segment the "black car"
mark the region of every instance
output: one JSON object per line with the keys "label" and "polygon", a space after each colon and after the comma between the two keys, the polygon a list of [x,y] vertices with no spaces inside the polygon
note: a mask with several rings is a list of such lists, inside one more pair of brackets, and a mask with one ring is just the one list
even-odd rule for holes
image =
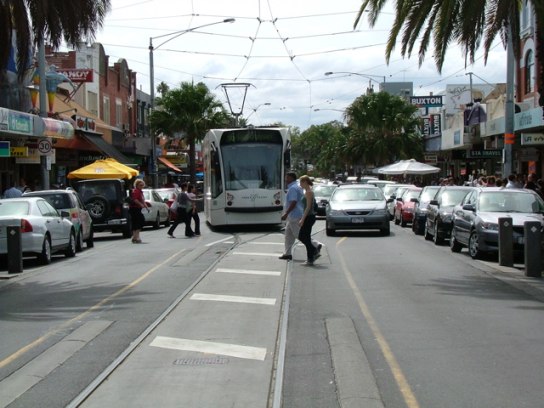
{"label": "black car", "polygon": [[122,233],[124,238],[129,238],[132,233],[131,221],[129,213],[129,206],[126,200],[128,195],[128,191],[124,180],[118,179],[92,179],[76,182],[74,187],[79,194],[93,221],[93,227],[94,231],[103,231],[108,230]]}
{"label": "black car", "polygon": [[414,211],[414,216],[412,224],[412,229],[415,234],[419,235],[423,235],[424,231],[428,208],[429,202],[433,199],[440,188],[440,186],[425,186],[422,190],[417,198],[411,200],[415,202]]}
{"label": "black car", "polygon": [[451,234],[452,226],[452,216],[454,207],[460,203],[468,193],[474,190],[474,187],[462,186],[443,186],[438,191],[433,199],[429,203],[426,219],[424,233],[425,240],[433,240],[436,245],[441,244],[444,239],[449,239]]}

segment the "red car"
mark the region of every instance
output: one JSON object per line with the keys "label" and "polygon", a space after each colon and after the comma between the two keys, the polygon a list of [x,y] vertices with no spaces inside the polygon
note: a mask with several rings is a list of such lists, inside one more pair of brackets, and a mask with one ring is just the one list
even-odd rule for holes
{"label": "red car", "polygon": [[400,224],[403,228],[409,223],[413,222],[415,202],[412,201],[412,198],[417,198],[422,190],[423,189],[415,187],[411,187],[406,189],[401,196],[396,199],[396,205],[394,211],[394,221],[396,225]]}

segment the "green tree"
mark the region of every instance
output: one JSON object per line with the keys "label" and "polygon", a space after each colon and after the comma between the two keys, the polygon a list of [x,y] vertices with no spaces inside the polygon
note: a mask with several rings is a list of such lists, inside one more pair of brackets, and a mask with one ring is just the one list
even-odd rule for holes
{"label": "green tree", "polygon": [[104,19],[110,8],[110,0],[20,0],[16,1],[0,1],[0,70],[4,70],[7,65],[13,39],[15,34],[18,56],[17,64],[19,76],[22,80],[26,70],[32,65],[32,55],[29,51],[42,41],[50,43],[53,47],[58,48],[63,40],[69,45],[76,47],[84,35],[88,39],[93,39],[98,28],[102,27]]}
{"label": "green tree", "polygon": [[417,108],[399,97],[385,92],[381,92],[359,96],[346,110],[346,118],[349,130],[345,148],[345,155],[349,155],[350,163],[361,163],[379,166],[391,163],[397,160],[414,158],[421,159],[423,154],[423,141],[418,131],[419,119],[416,114]]}
{"label": "green tree", "polygon": [[177,132],[185,132],[189,147],[189,171],[191,182],[195,183],[195,143],[202,140],[205,134],[209,129],[221,126],[229,123],[229,117],[221,102],[212,94],[204,83],[182,82],[180,88],[166,90],[156,102],[157,109],[150,114],[149,121],[153,136],[159,134],[172,135]]}
{"label": "green tree", "polygon": [[313,125],[300,134],[300,137],[293,139],[293,151],[297,161],[296,163],[303,161],[314,165],[314,175],[329,176],[332,168],[343,168],[342,161],[342,156],[339,152],[337,144],[342,140],[341,134],[343,126],[339,121],[334,121],[319,125]]}
{"label": "green tree", "polygon": [[[464,49],[465,54],[471,63],[475,61],[475,53],[484,39],[485,61],[493,42],[499,34],[505,44],[511,31],[514,48],[519,58],[520,30],[520,13],[525,1],[519,0],[397,0],[395,21],[390,31],[386,49],[386,58],[388,62],[401,32],[401,55],[410,57],[416,42],[420,41],[419,52],[419,63],[423,62],[432,37],[434,41],[434,57],[439,73],[442,69],[448,47],[453,42],[460,44]],[[544,0],[527,0],[532,4],[536,17],[537,47],[537,55],[540,61],[544,61]],[[368,19],[370,26],[374,26],[387,0],[363,0],[353,26],[358,25],[363,13],[368,12]],[[540,84],[544,84],[544,66],[541,66]]]}

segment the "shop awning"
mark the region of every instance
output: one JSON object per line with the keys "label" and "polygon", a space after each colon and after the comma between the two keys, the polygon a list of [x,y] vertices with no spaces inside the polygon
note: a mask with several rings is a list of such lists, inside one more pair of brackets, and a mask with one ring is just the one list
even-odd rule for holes
{"label": "shop awning", "polygon": [[119,162],[123,164],[131,164],[131,160],[129,159],[123,154],[115,147],[102,139],[101,135],[88,132],[82,132],[83,137],[93,144],[102,152],[107,156],[113,158]]}
{"label": "shop awning", "polygon": [[182,170],[180,169],[167,159],[162,157],[158,157],[158,160],[167,167],[174,171],[178,173],[182,173]]}

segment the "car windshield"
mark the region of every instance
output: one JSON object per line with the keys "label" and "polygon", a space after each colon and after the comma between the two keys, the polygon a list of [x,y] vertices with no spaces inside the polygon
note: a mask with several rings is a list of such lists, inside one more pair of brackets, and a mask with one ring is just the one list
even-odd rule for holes
{"label": "car windshield", "polygon": [[509,212],[532,213],[544,213],[544,201],[539,197],[537,195],[523,192],[482,192],[479,197],[478,203],[480,211],[487,212]]}
{"label": "car windshield", "polygon": [[433,199],[436,194],[437,190],[438,192],[439,187],[431,189],[430,188],[424,189],[421,193],[421,197],[420,195],[419,201],[423,202],[427,202]]}
{"label": "car windshield", "polygon": [[327,197],[331,195],[337,187],[332,185],[330,186],[315,186],[314,189],[314,194],[317,196],[323,197]]}
{"label": "car windshield", "polygon": [[148,201],[151,200],[151,191],[149,190],[142,190],[143,192],[144,199]]}
{"label": "car windshield", "polygon": [[457,190],[447,190],[442,193],[441,200],[441,205],[444,206],[453,206],[459,204],[467,194],[469,190],[459,190],[455,189]]}
{"label": "car windshield", "polygon": [[5,201],[0,204],[0,216],[15,216],[28,215],[29,211],[29,203],[21,201]]}
{"label": "car windshield", "polygon": [[71,208],[72,206],[69,196],[66,194],[59,193],[57,194],[33,194],[33,195],[42,197],[53,207],[58,210]]}
{"label": "car windshield", "polygon": [[377,189],[364,189],[342,189],[335,191],[332,200],[337,202],[356,201],[364,201],[383,200],[384,198],[380,190],[376,188]]}
{"label": "car windshield", "polygon": [[405,201],[409,201],[413,198],[417,198],[419,196],[420,192],[420,190],[407,190],[402,196],[403,200]]}

